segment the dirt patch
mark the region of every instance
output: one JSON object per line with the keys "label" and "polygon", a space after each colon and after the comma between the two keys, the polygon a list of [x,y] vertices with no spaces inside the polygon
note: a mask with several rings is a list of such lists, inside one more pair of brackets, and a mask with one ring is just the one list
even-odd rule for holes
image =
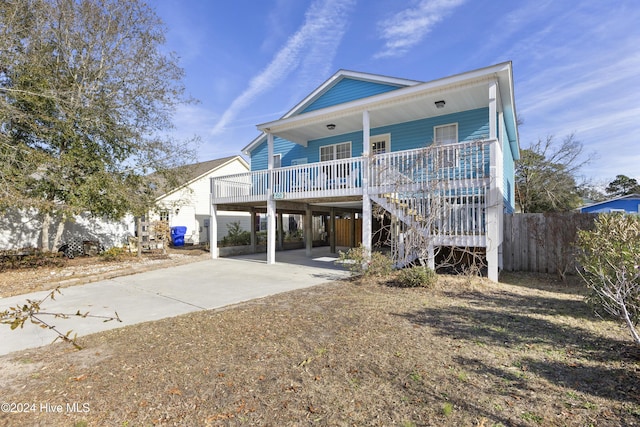
{"label": "dirt patch", "polygon": [[[337,282],[244,303],[224,310],[199,312],[96,334],[80,339],[86,349],[76,352],[61,344],[0,357],[2,363],[33,364],[42,375],[33,377],[34,370],[14,373],[14,380],[23,386],[3,394],[4,402],[35,402],[36,412],[0,414],[0,425],[97,425],[251,425],[504,426],[640,426],[640,353],[619,324],[595,318],[583,301],[580,288],[555,283],[544,276],[527,275],[524,287],[520,275],[504,276],[506,283],[497,284],[476,280],[442,277],[436,289],[401,289],[370,283]],[[62,414],[40,411],[42,401],[62,406]]]}
{"label": "dirt patch", "polygon": [[40,291],[51,290],[59,286],[63,288],[135,273],[192,262],[208,258],[209,254],[202,250],[195,249],[191,250],[171,250],[167,255],[157,254],[145,254],[139,258],[135,256],[127,256],[114,261],[106,261],[100,257],[79,257],[72,259],[61,259],[62,265],[58,267],[40,267],[36,268],[7,270],[0,272],[0,298]]}

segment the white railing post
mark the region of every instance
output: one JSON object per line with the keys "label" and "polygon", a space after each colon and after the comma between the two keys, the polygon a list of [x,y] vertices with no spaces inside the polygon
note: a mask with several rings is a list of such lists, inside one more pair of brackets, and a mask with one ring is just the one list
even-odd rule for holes
{"label": "white railing post", "polygon": [[362,243],[365,253],[365,257],[368,258],[371,253],[372,229],[372,204],[369,192],[369,183],[370,167],[371,167],[369,159],[370,137],[370,120],[368,111],[363,111],[363,131],[362,176],[362,217]]}

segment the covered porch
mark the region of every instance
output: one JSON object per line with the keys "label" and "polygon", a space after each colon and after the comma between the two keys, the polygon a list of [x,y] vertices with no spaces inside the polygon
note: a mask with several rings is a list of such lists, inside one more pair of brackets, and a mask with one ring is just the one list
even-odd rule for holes
{"label": "covered porch", "polygon": [[[423,235],[433,254],[433,245],[460,245],[486,248],[490,279],[497,281],[503,207],[503,136],[498,136],[498,125],[503,122],[502,104],[499,100],[501,90],[509,94],[508,81],[483,69],[477,72],[399,89],[386,93],[298,114],[287,114],[281,119],[257,126],[264,133],[253,142],[259,145],[267,168],[231,176],[213,178],[211,182],[211,229],[215,228],[216,210],[233,210],[264,211],[267,218],[267,264],[275,263],[279,212],[293,211],[305,214],[305,231],[314,210],[326,210],[333,219],[337,209],[349,209],[362,218],[361,240],[366,251],[370,253],[372,248],[374,208],[381,208],[398,220],[400,233],[411,231]],[[399,131],[402,124],[442,115],[441,102],[446,97],[447,115],[485,109],[487,127],[478,138],[457,143],[434,144],[431,134],[425,132],[419,141],[403,150],[386,146],[381,152],[372,143],[372,128],[378,132],[393,127]],[[322,138],[340,139],[338,135],[357,135],[361,155],[335,159],[281,167],[276,162],[274,138],[280,138],[306,148],[312,146],[315,153]],[[311,257],[312,241],[306,240],[306,253]],[[212,240],[212,256],[218,256]],[[433,268],[433,255],[428,261]],[[501,73],[509,71],[495,69]]]}

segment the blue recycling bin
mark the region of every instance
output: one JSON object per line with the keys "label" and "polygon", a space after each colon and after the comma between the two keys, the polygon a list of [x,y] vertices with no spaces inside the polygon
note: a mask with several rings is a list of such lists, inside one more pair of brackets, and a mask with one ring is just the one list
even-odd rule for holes
{"label": "blue recycling bin", "polygon": [[183,246],[184,246],[184,237],[186,233],[187,227],[185,226],[174,226],[176,227],[171,227],[171,234],[172,242],[174,247]]}

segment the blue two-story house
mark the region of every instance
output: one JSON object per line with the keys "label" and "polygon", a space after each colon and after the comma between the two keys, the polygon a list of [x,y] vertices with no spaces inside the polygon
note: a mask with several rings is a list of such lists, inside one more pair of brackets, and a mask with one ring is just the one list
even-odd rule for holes
{"label": "blue two-story house", "polygon": [[[427,82],[416,81],[358,72],[340,70],[279,119],[258,125],[261,134],[242,150],[251,158],[251,172],[212,179],[212,211],[210,232],[215,233],[217,210],[242,210],[267,213],[267,263],[275,263],[276,223],[279,212],[305,214],[305,234],[309,236],[313,212],[328,212],[330,219],[342,210],[347,210],[362,218],[362,244],[369,252],[380,216],[388,217],[386,234],[391,241],[392,253],[399,266],[420,257],[433,266],[435,254],[440,247],[485,248],[489,279],[497,280],[501,254],[503,213],[514,211],[514,161],[520,158],[511,62],[507,62]],[[306,238],[307,255],[312,255],[312,238]],[[212,238],[212,256],[217,257],[216,243]]]}

